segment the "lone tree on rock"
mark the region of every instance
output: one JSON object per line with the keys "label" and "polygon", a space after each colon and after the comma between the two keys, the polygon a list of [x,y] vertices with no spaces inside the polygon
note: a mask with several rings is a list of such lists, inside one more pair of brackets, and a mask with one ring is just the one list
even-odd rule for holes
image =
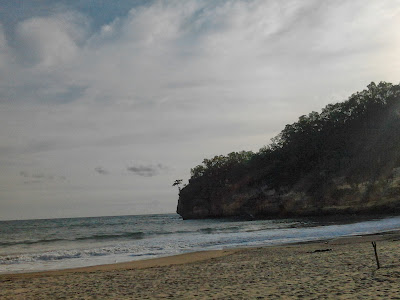
{"label": "lone tree on rock", "polygon": [[181,187],[180,186],[182,183],[183,179],[179,179],[175,180],[175,181],[172,186],[177,186],[180,193],[181,190]]}

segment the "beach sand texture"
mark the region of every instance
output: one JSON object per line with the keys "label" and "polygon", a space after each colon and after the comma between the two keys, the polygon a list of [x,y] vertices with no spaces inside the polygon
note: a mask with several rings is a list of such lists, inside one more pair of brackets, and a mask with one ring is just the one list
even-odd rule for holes
{"label": "beach sand texture", "polygon": [[[312,242],[293,245],[200,252],[150,260],[77,269],[36,273],[0,275],[0,299],[301,299],[400,299],[400,232],[391,232],[383,234],[334,239],[328,241]],[[381,267],[378,271],[371,241],[376,241]]]}

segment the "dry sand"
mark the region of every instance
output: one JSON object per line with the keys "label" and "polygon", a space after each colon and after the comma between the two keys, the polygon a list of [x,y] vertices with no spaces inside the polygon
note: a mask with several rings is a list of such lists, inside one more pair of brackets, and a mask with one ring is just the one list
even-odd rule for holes
{"label": "dry sand", "polygon": [[[150,260],[85,268],[35,273],[0,275],[0,299],[195,299],[359,299],[400,299],[400,231],[389,233],[359,237],[341,238],[332,240],[274,247],[265,247],[201,252]],[[381,267],[378,271],[371,241],[376,241]]]}

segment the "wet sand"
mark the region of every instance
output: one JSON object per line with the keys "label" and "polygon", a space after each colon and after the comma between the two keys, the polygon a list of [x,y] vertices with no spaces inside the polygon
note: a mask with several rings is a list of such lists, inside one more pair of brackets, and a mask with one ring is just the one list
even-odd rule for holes
{"label": "wet sand", "polygon": [[[142,261],[65,270],[33,273],[0,275],[0,299],[400,299],[400,230],[382,234],[350,237],[291,245],[200,252]],[[370,241],[376,241],[381,268],[377,269],[374,251]]]}

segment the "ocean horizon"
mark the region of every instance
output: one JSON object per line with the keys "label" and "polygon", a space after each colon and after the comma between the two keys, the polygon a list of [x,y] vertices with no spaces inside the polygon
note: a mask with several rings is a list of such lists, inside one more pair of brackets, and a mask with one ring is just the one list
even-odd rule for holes
{"label": "ocean horizon", "polygon": [[53,270],[115,263],[175,255],[190,252],[225,249],[239,247],[267,246],[327,239],[346,236],[370,234],[400,229],[400,216],[348,216],[275,219],[248,221],[233,219],[183,220],[178,214],[165,214],[91,217],[79,218],[40,219],[0,221],[0,274]]}

